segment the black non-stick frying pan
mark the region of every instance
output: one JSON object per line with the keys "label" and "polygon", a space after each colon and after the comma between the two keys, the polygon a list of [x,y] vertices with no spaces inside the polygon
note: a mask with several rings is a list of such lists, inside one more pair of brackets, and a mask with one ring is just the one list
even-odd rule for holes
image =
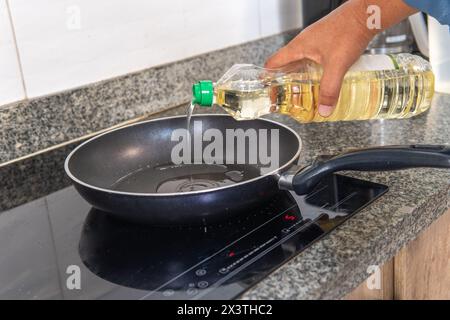
{"label": "black non-stick frying pan", "polygon": [[[142,122],[119,128],[97,136],[83,143],[70,153],[65,162],[66,172],[83,198],[98,209],[109,212],[124,219],[160,225],[177,224],[204,224],[226,219],[245,208],[253,206],[275,194],[279,188],[293,190],[300,195],[308,193],[325,176],[334,172],[343,170],[374,171],[396,170],[417,167],[427,167],[450,168],[450,148],[445,146],[418,145],[414,146],[393,146],[356,150],[317,161],[310,165],[293,172],[301,150],[301,141],[297,134],[289,128],[273,121],[262,119],[247,121],[236,121],[232,117],[223,115],[193,116],[193,121],[201,121],[201,127],[194,126],[192,134],[199,134],[195,130],[205,131],[209,129],[216,129],[225,134],[227,129],[243,129],[266,130],[277,129],[279,134],[279,166],[261,175],[255,175],[262,167],[261,163],[244,166],[240,176],[231,185],[205,185],[206,189],[190,191],[182,190],[174,192],[164,192],[160,187],[178,171],[169,165],[172,161],[171,155],[175,144],[171,139],[174,130],[186,127],[186,117],[182,116],[159,119]],[[211,170],[212,174],[222,175],[220,167],[205,165],[202,170]],[[270,153],[271,135],[266,142]]]}

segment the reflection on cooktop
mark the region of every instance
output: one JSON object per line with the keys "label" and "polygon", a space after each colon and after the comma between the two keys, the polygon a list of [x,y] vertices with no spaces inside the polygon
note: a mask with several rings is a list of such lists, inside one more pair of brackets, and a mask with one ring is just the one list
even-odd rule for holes
{"label": "reflection on cooktop", "polygon": [[266,276],[275,269],[296,255],[313,242],[326,234],[386,191],[387,187],[378,184],[338,175],[332,175],[320,183],[314,191],[303,200],[284,191],[280,191],[272,199],[265,199],[260,208],[240,213],[237,218],[220,224],[198,227],[156,227],[133,224],[115,218],[102,211],[91,209],[85,221],[79,245],[79,253],[84,264],[97,276],[119,285],[149,291],[143,298],[154,299],[216,298],[225,299],[234,298]]}

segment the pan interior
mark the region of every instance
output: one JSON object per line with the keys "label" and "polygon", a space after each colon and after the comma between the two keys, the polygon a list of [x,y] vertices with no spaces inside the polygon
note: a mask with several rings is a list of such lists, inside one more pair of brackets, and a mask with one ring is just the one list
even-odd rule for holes
{"label": "pan interior", "polygon": [[205,190],[227,186],[255,178],[261,175],[261,173],[257,166],[240,164],[212,164],[200,163],[198,164],[180,164],[176,165],[172,164],[162,165],[148,165],[122,177],[111,186],[111,189],[118,191],[130,192],[159,193],[175,193]]}
{"label": "pan interior", "polygon": [[[278,164],[275,169],[270,167],[263,161],[248,161],[253,153],[250,139],[245,140],[246,144],[244,161],[229,161],[228,156],[232,153],[237,156],[239,146],[236,142],[231,150],[227,149],[228,144],[224,142],[222,158],[215,162],[208,158],[196,159],[194,151],[188,164],[174,164],[172,153],[179,140],[173,139],[173,131],[185,127],[186,117],[166,118],[132,125],[104,134],[89,141],[75,151],[68,162],[68,172],[80,182],[90,186],[119,192],[149,194],[172,194],[214,189],[242,183],[256,178],[282,167],[296,158],[300,145],[296,135],[285,127],[273,122],[261,120],[237,121],[228,116],[193,116],[194,125],[191,129],[191,145],[193,150],[200,145],[204,151],[213,139],[202,138],[199,145],[198,139],[210,128],[226,134],[227,129],[241,129],[245,133],[249,129],[264,133],[273,129],[278,130]],[[267,139],[263,141],[268,148],[267,153],[272,154],[272,135],[266,135]],[[202,125],[196,126],[196,122]]]}

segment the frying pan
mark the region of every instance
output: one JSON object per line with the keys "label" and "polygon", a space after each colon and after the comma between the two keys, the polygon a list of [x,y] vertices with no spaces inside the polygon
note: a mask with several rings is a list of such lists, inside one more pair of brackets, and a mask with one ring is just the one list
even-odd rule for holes
{"label": "frying pan", "polygon": [[[277,129],[279,133],[279,164],[277,168],[262,175],[249,178],[231,185],[221,186],[203,190],[163,193],[149,192],[141,180],[138,185],[130,184],[119,190],[114,187],[116,182],[130,174],[138,172],[143,168],[171,162],[171,153],[175,143],[170,139],[174,130],[186,127],[186,116],[180,116],[151,120],[130,125],[101,134],[81,144],[70,153],[65,162],[66,172],[83,198],[96,208],[110,213],[124,219],[156,225],[190,225],[212,223],[227,219],[246,208],[257,205],[275,194],[279,188],[295,191],[298,195],[304,195],[311,191],[318,182],[327,175],[341,170],[376,171],[396,170],[417,167],[427,167],[450,168],[450,148],[446,146],[423,145],[401,146],[389,146],[355,150],[331,157],[320,158],[309,166],[299,168],[295,165],[299,157],[301,149],[301,140],[293,130],[279,123],[265,119],[238,121],[227,115],[199,115],[192,117],[193,121],[201,120],[201,128],[191,128],[191,135],[199,134],[198,130],[216,129],[224,133],[229,129]],[[155,175],[144,178],[144,184],[154,185],[160,183],[161,176]],[[271,138],[266,142],[270,153]],[[261,164],[252,165],[260,170]]]}

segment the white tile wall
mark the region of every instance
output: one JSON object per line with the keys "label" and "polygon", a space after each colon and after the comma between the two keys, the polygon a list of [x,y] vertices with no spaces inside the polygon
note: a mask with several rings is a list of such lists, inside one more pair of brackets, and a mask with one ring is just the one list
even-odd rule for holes
{"label": "white tile wall", "polygon": [[102,80],[214,50],[249,41],[299,26],[301,22],[299,7],[300,0],[160,0],[156,1],[140,0],[32,0],[9,0],[19,49],[28,97],[36,97]]}
{"label": "white tile wall", "polygon": [[183,2],[183,27],[182,42],[186,50],[186,55],[189,56],[223,48],[233,45],[253,40],[260,37],[259,20],[259,0],[189,0]]}
{"label": "white tile wall", "polygon": [[260,0],[260,16],[261,36],[266,36],[301,27],[303,25],[302,10],[302,0]]}
{"label": "white tile wall", "polygon": [[15,45],[6,3],[6,0],[0,0],[0,105],[1,105],[24,99],[25,95],[22,83]]}

